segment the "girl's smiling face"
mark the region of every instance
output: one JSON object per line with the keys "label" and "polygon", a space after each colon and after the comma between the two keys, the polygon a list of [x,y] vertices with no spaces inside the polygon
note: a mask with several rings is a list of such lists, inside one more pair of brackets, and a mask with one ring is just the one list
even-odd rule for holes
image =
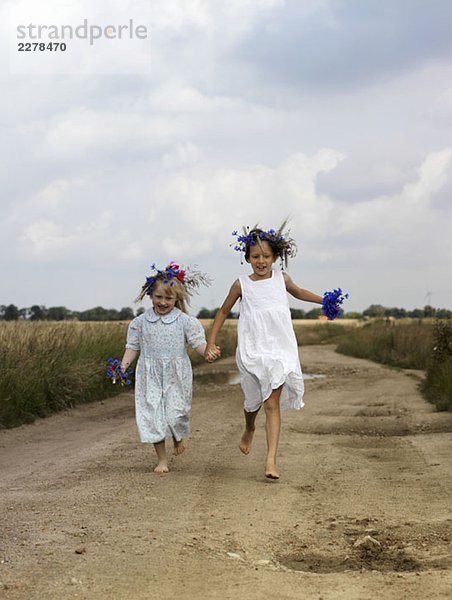
{"label": "girl's smiling face", "polygon": [[267,241],[263,240],[253,246],[251,246],[247,260],[251,264],[253,271],[253,278],[258,279],[265,279],[271,277],[272,266],[275,261],[275,256],[271,247]]}
{"label": "girl's smiling face", "polygon": [[175,292],[171,288],[171,286],[160,282],[156,284],[156,285],[152,293],[151,298],[155,312],[160,315],[164,315],[170,312],[174,307],[177,299]]}

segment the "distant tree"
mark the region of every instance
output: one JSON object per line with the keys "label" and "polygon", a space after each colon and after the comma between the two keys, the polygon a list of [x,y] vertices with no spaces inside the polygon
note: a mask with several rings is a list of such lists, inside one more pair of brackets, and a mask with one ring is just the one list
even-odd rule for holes
{"label": "distant tree", "polygon": [[5,307],[5,309],[3,319],[7,321],[9,321],[18,320],[19,316],[19,310],[15,305],[11,304]]}
{"label": "distant tree", "polygon": [[106,316],[105,320],[110,321],[120,320],[119,319],[119,311],[118,311],[115,309],[111,308],[106,310]]}
{"label": "distant tree", "polygon": [[20,309],[19,310],[19,320],[30,320],[31,316],[31,309],[29,308],[22,308]]}
{"label": "distant tree", "polygon": [[49,307],[46,312],[46,319],[53,321],[60,321],[65,320],[71,318],[72,314],[70,310],[63,306],[57,306],[55,307]]}
{"label": "distant tree", "polygon": [[30,309],[31,313],[30,318],[32,321],[37,320],[41,320],[45,319],[46,315],[46,310],[45,306],[33,305]]}
{"label": "distant tree", "polygon": [[365,316],[372,317],[384,317],[385,315],[385,307],[381,305],[372,305],[363,311],[363,315]]}
{"label": "distant tree", "polygon": [[425,305],[423,310],[424,312],[424,317],[435,317],[436,315],[436,309],[429,305]]}
{"label": "distant tree", "polygon": [[314,308],[307,312],[305,318],[308,319],[316,319],[320,316],[322,315],[322,310],[319,308]]}
{"label": "distant tree", "polygon": [[98,306],[93,308],[82,311],[79,314],[79,319],[82,321],[99,321],[118,320],[118,311],[114,309],[106,309],[100,306]]}
{"label": "distant tree", "polygon": [[406,310],[402,308],[393,307],[391,308],[386,308],[384,314],[384,316],[389,317],[400,318],[404,318],[408,315]]}
{"label": "distant tree", "polygon": [[412,318],[423,318],[424,316],[424,312],[422,309],[418,309],[418,308],[408,312],[408,316]]}
{"label": "distant tree", "polygon": [[290,308],[291,318],[294,319],[302,319],[306,318],[306,312],[302,309]]}
{"label": "distant tree", "polygon": [[138,308],[136,312],[136,316],[139,316],[145,312],[145,308],[143,307],[139,307],[141,308]]}
{"label": "distant tree", "polygon": [[124,307],[119,311],[118,315],[118,319],[126,321],[131,320],[134,318],[134,314],[132,309],[129,307]]}
{"label": "distant tree", "polygon": [[[197,318],[202,319],[211,319],[215,318],[216,315],[219,310],[219,307],[213,308],[215,309],[210,310],[204,307],[197,313]],[[231,311],[227,315],[226,319],[234,319],[238,318],[238,313]]]}

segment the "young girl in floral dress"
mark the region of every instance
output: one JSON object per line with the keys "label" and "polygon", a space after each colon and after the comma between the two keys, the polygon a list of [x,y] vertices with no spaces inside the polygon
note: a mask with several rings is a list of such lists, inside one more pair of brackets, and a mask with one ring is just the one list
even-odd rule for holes
{"label": "young girl in floral dress", "polygon": [[300,300],[321,304],[324,299],[319,295],[298,286],[286,273],[273,269],[274,262],[279,258],[283,266],[287,264],[288,258],[294,256],[296,249],[295,242],[283,231],[285,222],[278,231],[272,229],[265,231],[256,227],[251,230],[245,229],[243,235],[234,234],[237,238],[236,250],[244,253],[245,259],[251,266],[252,273],[235,280],[222,306],[215,317],[205,353],[206,359],[213,360],[218,356],[220,350],[216,343],[216,337],[226,318],[236,302],[240,299],[240,314],[238,324],[238,344],[236,355],[244,397],[245,429],[239,446],[242,453],[249,454],[251,448],[257,414],[263,404],[266,417],[267,452],[265,474],[268,479],[279,479],[276,460],[280,431],[280,409],[300,409],[303,405],[304,387],[296,339],[292,325],[287,293]]}
{"label": "young girl in floral dress", "polygon": [[[136,420],[141,441],[145,443],[153,443],[159,464],[153,469],[156,474],[163,474],[169,472],[165,444],[165,438],[172,437],[174,446],[174,455],[180,455],[185,449],[184,439],[189,435],[189,419],[192,395],[192,370],[191,363],[186,351],[187,343],[203,356],[206,348],[205,334],[201,323],[194,317],[188,316],[186,307],[191,291],[201,283],[208,283],[207,277],[198,271],[183,270],[173,261],[163,271],[151,266],[155,274],[148,277],[137,300],[141,300],[146,294],[150,296],[153,306],[131,321],[128,329],[126,349],[120,365],[124,373],[139,353],[135,379],[135,392]],[[210,356],[216,356],[215,349]]]}

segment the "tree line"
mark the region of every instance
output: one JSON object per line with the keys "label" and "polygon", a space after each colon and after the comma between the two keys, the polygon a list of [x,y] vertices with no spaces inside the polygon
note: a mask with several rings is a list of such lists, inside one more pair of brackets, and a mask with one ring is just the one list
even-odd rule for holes
{"label": "tree line", "polygon": [[[361,319],[366,318],[385,318],[392,317],[397,319],[406,318],[430,318],[448,319],[452,318],[452,311],[443,308],[438,309],[428,305],[421,309],[407,310],[403,308],[391,307],[385,307],[381,305],[371,305],[362,312],[357,312],[353,311],[347,312],[344,311],[342,317],[345,318]],[[295,308],[290,308],[291,315],[292,319],[318,319],[322,314],[321,308],[314,308],[307,311]],[[204,319],[214,318],[219,309],[217,308],[210,310],[206,308],[202,308],[196,317]],[[227,318],[238,318],[238,313],[230,312]]]}
{"label": "tree line", "polygon": [[[396,319],[408,318],[429,318],[448,319],[452,318],[452,311],[444,308],[435,308],[429,305],[424,306],[422,309],[418,308],[411,310],[407,310],[403,308],[392,307],[392,308],[385,307],[381,305],[372,305],[362,312],[362,317],[378,317],[383,318],[392,317]],[[347,313],[346,316],[351,317],[352,313]],[[356,314],[359,319],[359,313]]]}
{"label": "tree line", "polygon": [[[45,320],[52,321],[77,320],[82,321],[125,321],[130,320],[136,316],[130,307],[125,307],[119,310],[113,309],[107,309],[100,306],[82,311],[74,311],[62,306],[51,307],[47,308],[41,305],[34,305],[28,308],[19,308],[13,304],[8,305],[0,305],[0,320],[11,321],[18,320],[41,321]],[[145,310],[141,308],[137,312],[138,315]]]}
{"label": "tree line", "polygon": [[[21,320],[34,321],[48,320],[53,321],[75,320],[82,321],[128,321],[143,313],[145,309],[141,307],[135,312],[129,307],[124,307],[119,310],[111,308],[107,309],[99,306],[82,311],[73,311],[63,306],[47,307],[40,305],[34,305],[28,308],[19,308],[13,304],[9,305],[0,305],[0,320],[9,321]],[[431,318],[448,319],[452,318],[452,311],[443,308],[439,309],[428,305],[421,309],[408,310],[395,307],[390,308],[379,305],[371,305],[362,312],[344,312],[343,319],[352,318],[357,319],[374,317],[379,318],[389,318],[402,319],[407,317],[414,318]],[[308,311],[302,309],[290,308],[292,319],[316,319],[322,314],[320,308],[314,308]],[[201,319],[213,319],[220,308],[208,309],[203,306],[196,316]],[[230,311],[228,319],[238,319],[238,313]]]}

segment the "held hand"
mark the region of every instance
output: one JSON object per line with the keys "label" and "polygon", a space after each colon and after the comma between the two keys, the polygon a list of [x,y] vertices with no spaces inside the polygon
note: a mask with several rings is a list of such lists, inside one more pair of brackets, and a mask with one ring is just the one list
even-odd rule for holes
{"label": "held hand", "polygon": [[220,347],[215,345],[214,349],[211,352],[211,353],[214,357],[214,360],[219,359],[221,356],[221,351]]}
{"label": "held hand", "polygon": [[220,347],[214,344],[208,344],[204,355],[206,361],[210,363],[221,357],[221,352]]}

